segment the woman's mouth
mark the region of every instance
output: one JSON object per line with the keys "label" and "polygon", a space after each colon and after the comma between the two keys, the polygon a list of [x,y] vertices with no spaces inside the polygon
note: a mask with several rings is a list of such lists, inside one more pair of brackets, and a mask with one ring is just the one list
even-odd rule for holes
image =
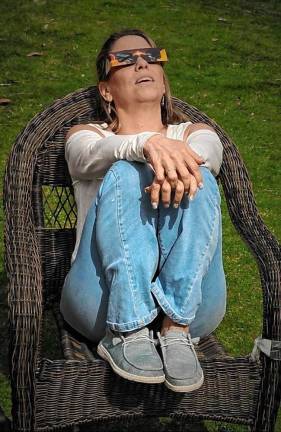
{"label": "woman's mouth", "polygon": [[141,85],[149,84],[153,82],[154,82],[153,78],[148,76],[145,76],[140,78],[136,81],[135,85],[136,84],[138,85],[143,84]]}

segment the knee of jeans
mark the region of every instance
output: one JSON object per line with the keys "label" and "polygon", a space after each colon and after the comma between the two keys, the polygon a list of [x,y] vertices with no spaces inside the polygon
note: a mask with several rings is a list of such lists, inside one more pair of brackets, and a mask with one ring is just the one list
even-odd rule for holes
{"label": "knee of jeans", "polygon": [[215,177],[207,167],[204,167],[200,166],[199,169],[203,179],[203,183],[204,187],[202,190],[203,191],[205,190],[206,192],[210,191],[213,196],[220,202],[221,200],[219,187]]}
{"label": "knee of jeans", "polygon": [[112,165],[105,175],[99,189],[98,198],[96,199],[100,199],[102,195],[106,193],[109,189],[117,185],[120,190],[126,191],[127,196],[131,191],[135,195],[136,190],[142,189],[146,186],[151,184],[153,180],[153,172],[151,168],[146,164],[138,162],[134,162],[123,160],[119,160],[112,164]]}
{"label": "knee of jeans", "polygon": [[197,337],[201,337],[199,338],[205,337],[211,334],[219,326],[223,319],[225,315],[226,311],[226,297],[224,296],[221,300],[221,304],[214,305],[214,308],[209,308],[204,317],[204,319],[199,319],[195,317],[195,319],[190,325],[190,331],[192,338]]}
{"label": "knee of jeans", "polygon": [[208,168],[204,166],[200,166],[199,169],[201,174],[203,178],[203,182],[205,180],[207,182],[216,186],[218,186],[216,179],[209,169],[210,168]]}
{"label": "knee of jeans", "polygon": [[134,174],[139,172],[141,168],[145,165],[139,162],[138,162],[123,160],[119,160],[115,162],[111,166],[110,170],[117,174],[121,174],[121,175],[125,174],[134,175]]}
{"label": "knee of jeans", "polygon": [[128,187],[135,183],[139,184],[142,182],[146,183],[150,181],[152,182],[153,176],[153,171],[147,166],[149,165],[139,162],[130,161],[124,160],[118,160],[111,166],[110,170],[116,177],[120,181],[125,180],[124,184]]}

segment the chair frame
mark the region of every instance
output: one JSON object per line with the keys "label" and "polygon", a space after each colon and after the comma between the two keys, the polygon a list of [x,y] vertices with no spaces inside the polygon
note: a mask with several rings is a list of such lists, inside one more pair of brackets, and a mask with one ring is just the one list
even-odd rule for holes
{"label": "chair frame", "polygon": [[[12,389],[12,406],[13,430],[19,432],[56,430],[84,423],[128,419],[141,416],[171,416],[186,419],[203,419],[218,420],[248,425],[253,432],[273,432],[281,395],[281,362],[267,356],[261,352],[257,361],[250,356],[233,358],[227,355],[212,336],[201,342],[199,348],[206,380],[202,388],[190,394],[174,394],[162,386],[150,386],[128,382],[115,375],[103,360],[86,358],[78,360],[71,350],[76,343],[84,343],[68,331],[58,312],[58,303],[63,280],[70,266],[70,258],[75,242],[75,227],[50,230],[45,227],[42,205],[42,185],[71,188],[71,181],[63,155],[64,136],[71,125],[98,119],[97,87],[90,87],[70,94],[58,100],[31,120],[16,140],[7,163],[4,188],[5,230],[5,262],[8,279],[9,330],[10,338],[10,373]],[[250,249],[258,264],[263,294],[263,323],[262,338],[281,342],[281,295],[280,246],[263,222],[258,212],[247,170],[235,145],[220,127],[206,115],[191,105],[173,97],[174,106],[188,114],[192,122],[204,122],[214,127],[220,138],[224,148],[223,162],[218,179],[222,185],[231,219],[236,229]],[[42,356],[43,328],[45,313],[49,308],[55,311],[63,348],[63,358],[53,360]],[[57,258],[53,251],[59,249]]]}

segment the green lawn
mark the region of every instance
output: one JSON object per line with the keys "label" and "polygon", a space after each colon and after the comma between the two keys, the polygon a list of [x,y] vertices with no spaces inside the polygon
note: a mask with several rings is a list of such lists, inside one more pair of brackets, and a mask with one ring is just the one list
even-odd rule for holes
{"label": "green lawn", "polygon": [[[106,37],[113,31],[128,27],[140,28],[148,32],[158,44],[167,48],[170,60],[166,68],[171,84],[173,94],[200,108],[223,127],[236,143],[248,169],[259,210],[264,221],[277,238],[281,239],[280,218],[280,169],[276,162],[281,161],[280,146],[281,127],[278,102],[281,81],[280,68],[280,35],[281,1],[256,1],[234,0],[230,3],[222,0],[191,1],[145,0],[129,3],[123,0],[114,1],[90,0],[71,1],[25,0],[2,0],[0,7],[0,51],[1,56],[0,89],[0,98],[9,98],[12,103],[0,107],[1,140],[0,175],[2,181],[6,159],[15,137],[32,117],[56,99],[75,90],[95,83],[94,61],[99,48]],[[261,332],[262,297],[258,269],[254,259],[232,226],[223,199],[223,230],[224,264],[228,287],[228,307],[226,318],[216,333],[232,355],[245,354],[252,350],[253,341]],[[7,362],[4,349],[0,358],[0,402],[8,415],[10,408],[9,387],[7,377]],[[1,228],[0,251],[0,285],[2,289],[0,304],[1,310],[0,321],[2,342],[6,340],[5,276],[3,266],[3,239]],[[209,431],[217,430],[218,424],[208,423]],[[245,431],[243,427],[229,426],[230,430]],[[3,210],[0,206],[0,223],[3,228]],[[26,56],[32,52],[40,52],[41,56]],[[281,432],[281,419],[275,429]]]}

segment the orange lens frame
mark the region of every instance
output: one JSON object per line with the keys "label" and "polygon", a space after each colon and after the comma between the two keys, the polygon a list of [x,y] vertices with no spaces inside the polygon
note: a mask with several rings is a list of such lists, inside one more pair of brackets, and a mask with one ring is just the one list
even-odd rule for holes
{"label": "orange lens frame", "polygon": [[106,67],[106,75],[108,74],[111,68],[135,64],[137,60],[140,56],[144,58],[148,63],[164,62],[168,61],[166,50],[163,48],[140,48],[140,49],[117,51],[118,52],[109,52]]}

